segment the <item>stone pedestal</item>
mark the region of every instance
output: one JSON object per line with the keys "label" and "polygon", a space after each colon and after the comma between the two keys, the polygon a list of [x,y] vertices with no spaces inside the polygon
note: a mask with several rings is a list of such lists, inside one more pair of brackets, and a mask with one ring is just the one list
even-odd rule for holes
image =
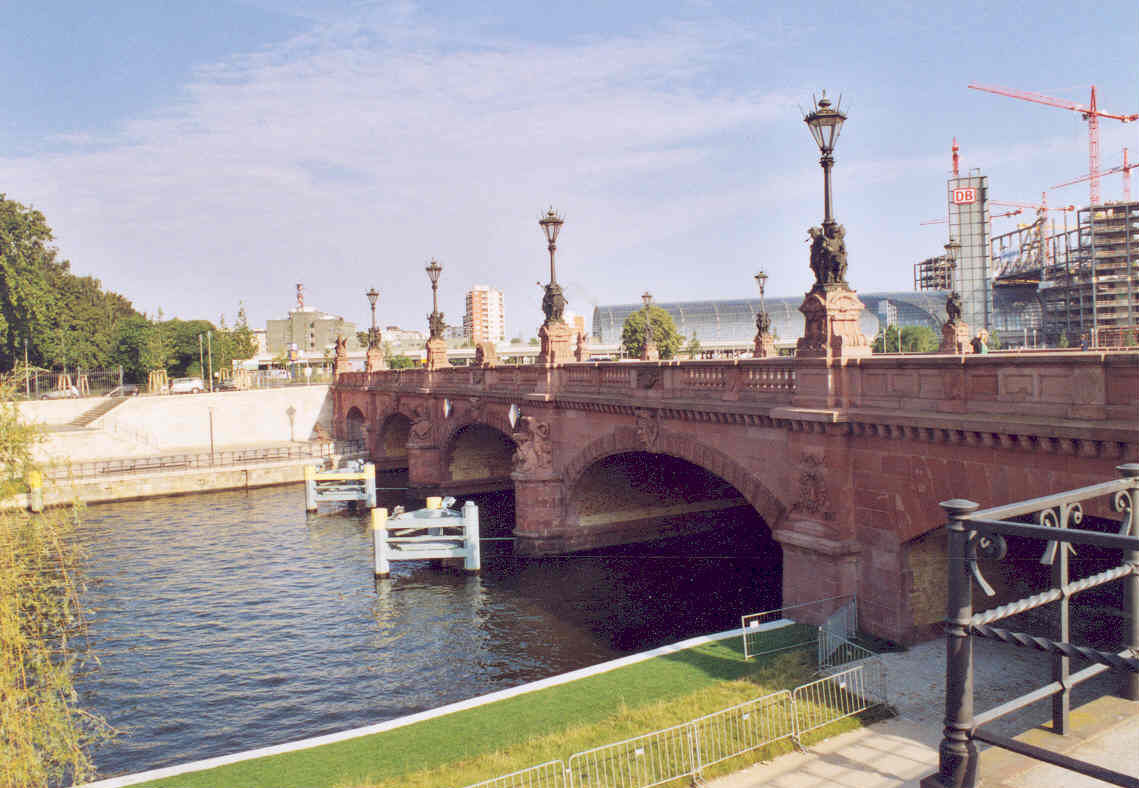
{"label": "stone pedestal", "polygon": [[968,324],[960,320],[950,320],[942,325],[942,335],[939,352],[943,354],[964,354],[973,352],[971,341],[971,330]]}
{"label": "stone pedestal", "polygon": [[538,331],[541,348],[538,363],[551,366],[564,364],[574,361],[572,343],[575,332],[569,325],[564,322],[551,321],[542,325]]}
{"label": "stone pedestal", "polygon": [[659,351],[655,343],[650,342],[643,345],[640,360],[647,361],[655,361],[659,360]]}
{"label": "stone pedestal", "polygon": [[385,367],[384,354],[382,348],[377,344],[367,350],[365,361],[365,370],[368,372],[382,371]]}
{"label": "stone pedestal", "polygon": [[774,336],[767,332],[756,334],[754,345],[753,354],[753,358],[768,358],[778,356],[775,346]]}
{"label": "stone pedestal", "polygon": [[805,316],[804,336],[798,340],[796,355],[803,358],[847,359],[872,355],[871,346],[866,336],[860,332],[859,320],[865,307],[845,282],[826,284],[816,284],[808,294],[799,309]]}
{"label": "stone pedestal", "polygon": [[427,340],[426,345],[427,356],[426,361],[426,369],[433,370],[444,368],[448,366],[446,341],[441,338],[435,337]]}

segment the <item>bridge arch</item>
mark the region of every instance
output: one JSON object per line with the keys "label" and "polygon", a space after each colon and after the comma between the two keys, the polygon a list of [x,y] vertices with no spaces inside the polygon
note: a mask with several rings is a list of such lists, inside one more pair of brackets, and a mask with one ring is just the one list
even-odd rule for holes
{"label": "bridge arch", "polygon": [[500,420],[491,417],[480,419],[472,419],[456,423],[447,433],[442,443],[443,453],[443,466],[446,470],[450,481],[505,479],[510,476],[517,444],[511,436],[511,431],[504,418]]}
{"label": "bridge arch", "polygon": [[352,406],[347,412],[345,420],[345,430],[346,438],[351,441],[363,440],[367,439],[366,420],[364,413],[357,406]]}
{"label": "bridge arch", "polygon": [[684,434],[661,430],[651,449],[636,428],[623,426],[585,445],[564,468],[563,476],[566,494],[564,515],[569,522],[573,505],[570,499],[575,488],[589,467],[609,456],[641,452],[667,455],[686,461],[719,477],[734,487],[761,516],[770,529],[774,531],[789,510],[789,504],[774,493],[763,479],[725,453]]}
{"label": "bridge arch", "polygon": [[372,453],[376,457],[387,461],[400,460],[407,461],[408,453],[407,444],[410,436],[411,420],[407,415],[397,410],[389,410],[379,418],[379,429],[376,435]]}

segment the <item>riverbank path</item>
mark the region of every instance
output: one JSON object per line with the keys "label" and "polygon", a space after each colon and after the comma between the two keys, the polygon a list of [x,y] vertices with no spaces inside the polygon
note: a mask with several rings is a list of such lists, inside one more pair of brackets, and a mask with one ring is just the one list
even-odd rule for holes
{"label": "riverbank path", "polygon": [[[919,788],[921,779],[936,772],[944,706],[945,641],[937,640],[916,646],[903,653],[881,655],[887,666],[890,699],[899,716],[819,742],[804,752],[792,753],[707,782],[708,788]],[[1045,726],[1050,719],[1050,702],[1040,702],[991,724],[988,729],[1139,778],[1139,702],[1124,701],[1112,695],[1121,677],[1104,674],[1072,691],[1072,733],[1065,737],[1052,735]],[[975,708],[980,712],[1051,680],[1047,655],[977,638],[975,642],[976,672]],[[1088,788],[1107,784],[995,748],[982,749],[980,776],[986,788]]]}

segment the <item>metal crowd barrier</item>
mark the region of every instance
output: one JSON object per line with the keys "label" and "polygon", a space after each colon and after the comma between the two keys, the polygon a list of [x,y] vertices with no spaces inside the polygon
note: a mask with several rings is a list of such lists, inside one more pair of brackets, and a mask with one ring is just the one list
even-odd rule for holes
{"label": "metal crowd barrier", "polygon": [[564,762],[560,760],[554,760],[522,770],[481,782],[466,786],[466,788],[567,788],[567,770]]}
{"label": "metal crowd barrier", "polygon": [[648,788],[686,777],[699,781],[705,768],[756,749],[787,739],[801,747],[802,735],[887,702],[886,669],[879,659],[866,659],[856,665],[789,691],[785,690],[742,703],[681,724],[573,754],[566,762],[556,760],[469,786],[464,788]]}
{"label": "metal crowd barrier", "polygon": [[[846,638],[852,638],[857,632],[857,597],[853,595],[842,595],[778,608],[741,617],[741,626],[745,659],[785,650],[815,644],[817,637],[816,627],[822,626],[831,632]],[[793,642],[777,642],[773,647],[769,632],[764,626],[784,620],[809,626],[800,628],[797,632],[801,637],[793,638]]]}

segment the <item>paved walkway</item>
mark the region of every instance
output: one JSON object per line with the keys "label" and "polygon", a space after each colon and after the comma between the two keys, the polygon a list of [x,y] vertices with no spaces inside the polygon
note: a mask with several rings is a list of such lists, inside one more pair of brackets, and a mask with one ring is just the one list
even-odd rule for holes
{"label": "paved walkway", "polygon": [[[831,786],[849,788],[918,787],[922,778],[936,772],[944,706],[944,641],[939,640],[917,646],[904,653],[882,655],[887,665],[890,702],[898,709],[898,717],[818,743],[807,752],[790,754],[708,782],[709,788],[823,788]],[[1038,728],[1050,719],[1050,702],[1040,702],[991,724],[987,729],[1010,737],[1028,733],[1034,743],[1051,748],[1067,747],[1067,755],[1139,777],[1139,704],[1105,697],[1118,685],[1119,677],[1105,674],[1073,690],[1073,735],[1062,739]],[[1047,655],[980,639],[975,642],[975,708],[980,712],[1044,683],[1051,677]],[[1070,788],[1106,784],[990,747],[982,752],[981,776],[987,788]]]}

